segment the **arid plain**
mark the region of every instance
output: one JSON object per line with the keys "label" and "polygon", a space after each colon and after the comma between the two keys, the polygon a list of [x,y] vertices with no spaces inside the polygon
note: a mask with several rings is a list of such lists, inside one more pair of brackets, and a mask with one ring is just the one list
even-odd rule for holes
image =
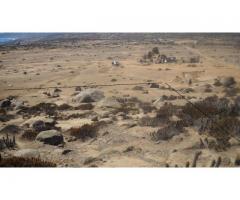
{"label": "arid plain", "polygon": [[81,39],[75,38],[40,41],[24,44],[4,45],[0,46],[0,98],[1,102],[0,125],[0,144],[1,159],[14,158],[30,158],[50,162],[59,167],[196,167],[234,167],[240,165],[240,92],[240,35],[196,34],[174,34],[145,37],[146,33],[135,39],[132,32],[131,38],[116,36],[112,32],[113,38],[106,37]]}

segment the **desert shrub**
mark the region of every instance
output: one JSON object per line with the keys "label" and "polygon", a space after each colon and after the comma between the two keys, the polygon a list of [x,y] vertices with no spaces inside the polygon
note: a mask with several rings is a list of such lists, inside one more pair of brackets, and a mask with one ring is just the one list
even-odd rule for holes
{"label": "desert shrub", "polygon": [[79,127],[74,127],[69,130],[71,136],[73,136],[83,141],[86,141],[88,139],[97,137],[98,131],[100,124],[100,123],[95,122],[97,123],[89,124],[84,124],[83,126]]}
{"label": "desert shrub", "polygon": [[151,103],[145,102],[139,102],[138,106],[142,109],[145,114],[151,112],[156,109]]}
{"label": "desert shrub", "polygon": [[213,97],[208,97],[205,99],[201,101],[196,102],[194,105],[194,107],[192,104],[188,103],[184,106],[182,108],[182,112],[178,116],[186,121],[188,120],[192,123],[193,121],[206,116],[204,116],[205,114],[209,116],[213,116],[218,115],[223,116],[227,116],[232,113],[232,109],[229,103],[229,100],[225,98],[219,98],[216,96],[211,96]]}
{"label": "desert shrub", "polygon": [[173,136],[178,135],[184,131],[183,125],[182,122],[172,122],[167,126],[162,128],[152,133],[150,133],[151,139],[155,141],[163,140],[167,140],[172,138]]}
{"label": "desert shrub", "polygon": [[57,111],[58,107],[56,104],[52,103],[40,103],[31,107],[26,107],[22,108],[19,112],[18,110],[18,114],[24,114],[35,115],[39,115],[40,113],[44,113],[50,116],[55,116],[57,115]]}
{"label": "desert shrub", "polygon": [[139,121],[139,125],[142,126],[148,126],[155,127],[162,126],[164,124],[169,122],[169,119],[168,118],[164,118],[160,119],[155,117],[144,116],[146,117],[142,117]]}
{"label": "desert shrub", "polygon": [[142,126],[149,126],[156,127],[164,125],[169,123],[170,121],[170,117],[174,114],[178,112],[178,106],[173,105],[171,104],[165,103],[159,110],[158,108],[156,115],[153,117],[146,116],[140,119],[139,121],[139,125]]}
{"label": "desert shrub", "polygon": [[240,88],[238,88],[232,87],[234,88],[230,87],[229,88],[225,88],[224,93],[225,91],[225,96],[228,97],[233,97],[240,93]]}
{"label": "desert shrub", "polygon": [[152,59],[153,55],[153,54],[150,50],[147,55],[148,60],[149,59]]}
{"label": "desert shrub", "polygon": [[157,54],[159,54],[159,50],[158,47],[154,47],[152,50],[152,53]]}
{"label": "desert shrub", "polygon": [[15,148],[16,146],[16,141],[15,136],[14,134],[12,138],[11,139],[8,135],[7,133],[6,137],[7,138],[3,137],[0,139],[0,150],[2,150],[6,148],[11,149]]}
{"label": "desert shrub", "polygon": [[199,63],[200,61],[200,57],[194,57],[190,58],[190,63]]}
{"label": "desert shrub", "polygon": [[56,167],[56,164],[52,162],[42,160],[39,158],[30,158],[18,157],[14,157],[2,158],[0,154],[0,167]]}
{"label": "desert shrub", "polygon": [[157,111],[156,118],[162,119],[160,118],[166,118],[166,117],[168,118],[172,116],[172,115],[177,113],[179,109],[179,107],[170,103],[166,103]]}
{"label": "desert shrub", "polygon": [[85,103],[80,105],[76,107],[75,108],[75,109],[86,110],[91,110],[95,107],[90,103]]}
{"label": "desert shrub", "polygon": [[73,109],[73,107],[65,103],[63,104],[62,104],[58,106],[58,110],[69,110]]}
{"label": "desert shrub", "polygon": [[18,126],[11,124],[10,125],[6,125],[5,127],[0,130],[0,133],[16,134],[20,133],[21,130]]}
{"label": "desert shrub", "polygon": [[143,103],[136,97],[132,97],[130,98],[117,98],[117,100],[121,105],[121,107],[116,109],[115,109],[113,113],[117,113],[122,112],[126,114],[133,113],[137,114],[138,112],[139,114],[139,108],[136,106],[139,105],[141,103]]}
{"label": "desert shrub", "polygon": [[35,139],[38,134],[38,132],[31,129],[27,129],[26,131],[25,129],[21,136],[22,138],[28,140],[32,141],[35,140]]}

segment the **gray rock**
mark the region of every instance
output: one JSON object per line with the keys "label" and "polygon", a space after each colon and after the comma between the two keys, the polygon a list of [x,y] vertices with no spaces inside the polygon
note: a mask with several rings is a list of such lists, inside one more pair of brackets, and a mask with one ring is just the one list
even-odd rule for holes
{"label": "gray rock", "polygon": [[23,125],[29,124],[29,128],[30,127],[37,132],[45,131],[46,130],[50,130],[55,128],[56,121],[54,119],[43,117],[36,117],[31,119],[30,119],[26,121]]}
{"label": "gray rock", "polygon": [[62,154],[65,155],[73,151],[70,149],[66,149],[62,151]]}
{"label": "gray rock", "polygon": [[35,131],[39,132],[49,130],[53,128],[54,128],[55,122],[47,122],[40,120],[35,121],[32,125],[32,127]]}
{"label": "gray rock", "polygon": [[9,108],[11,105],[11,100],[7,99],[3,99],[5,100],[0,101],[0,107],[3,108]]}
{"label": "gray rock", "polygon": [[229,87],[235,84],[236,82],[234,78],[235,77],[224,77],[220,79],[220,83],[225,87]]}
{"label": "gray rock", "polygon": [[58,145],[62,143],[63,143],[63,135],[57,131],[55,130],[46,130],[48,131],[43,131],[38,134],[36,138],[36,140],[45,143],[43,144]]}
{"label": "gray rock", "polygon": [[159,88],[159,84],[155,83],[151,83],[150,86],[150,88]]}
{"label": "gray rock", "polygon": [[88,89],[81,91],[80,93],[73,98],[73,102],[82,103],[86,103],[97,102],[103,99],[104,97],[104,93],[102,91],[95,89]]}

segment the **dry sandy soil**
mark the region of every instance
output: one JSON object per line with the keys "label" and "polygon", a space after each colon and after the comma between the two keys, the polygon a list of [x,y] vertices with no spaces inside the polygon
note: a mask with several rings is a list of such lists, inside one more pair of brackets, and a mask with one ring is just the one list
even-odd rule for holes
{"label": "dry sandy soil", "polygon": [[[170,138],[155,140],[151,136],[153,132],[164,126],[144,126],[139,123],[144,116],[154,116],[159,108],[163,106],[165,102],[170,102],[174,105],[184,106],[187,102],[183,99],[167,100],[160,99],[164,95],[179,95],[167,87],[166,82],[181,92],[192,103],[213,95],[233,99],[240,94],[238,90],[232,97],[228,97],[224,91],[227,87],[214,85],[215,79],[232,76],[236,81],[234,88],[238,89],[240,82],[240,48],[234,45],[234,41],[228,40],[204,37],[199,39],[186,36],[185,38],[172,38],[173,42],[159,42],[148,40],[144,41],[110,40],[80,40],[73,43],[65,41],[51,47],[37,45],[12,48],[1,48],[0,55],[0,99],[3,100],[10,96],[20,102],[24,102],[24,106],[28,108],[43,102],[59,105],[66,104],[71,105],[74,109],[56,110],[58,114],[50,115],[43,112],[25,115],[20,112],[21,108],[12,108],[2,111],[1,115],[9,114],[13,116],[10,120],[0,121],[1,136],[5,136],[4,128],[8,125],[16,125],[20,130],[16,133],[7,133],[11,136],[15,134],[17,146],[13,149],[4,149],[1,154],[6,157],[16,155],[20,152],[21,156],[26,156],[22,150],[28,149],[27,156],[40,156],[41,159],[54,162],[60,167],[158,167],[173,166],[184,167],[188,161],[191,167],[197,152],[201,152],[197,160],[197,167],[209,167],[214,160],[222,159],[220,166],[235,166],[236,159],[240,153],[239,141],[234,136],[229,139],[229,146],[223,150],[217,150],[200,143],[206,139],[212,140],[208,133],[199,134],[197,130],[192,127],[186,127],[183,132],[177,134]],[[42,119],[43,117],[52,119],[56,121],[55,128],[64,136],[64,143],[59,145],[49,145],[34,139],[24,139],[23,135],[28,123],[31,127],[31,121]],[[140,83],[154,82],[161,83],[159,88],[153,88],[146,84],[135,87],[135,85],[121,85],[92,87],[104,93],[104,98],[99,101],[91,103],[92,109],[84,109],[82,105],[87,104],[74,99],[80,91],[76,91],[76,87],[69,88],[64,86],[72,86],[112,84]],[[152,50],[153,47],[158,47],[160,54],[177,57],[177,62],[169,63],[139,62],[143,55]],[[71,128],[81,127],[85,124],[93,124],[102,122],[95,135],[91,137],[82,139],[71,135]],[[119,102],[115,99],[132,99],[136,109],[124,112],[119,107]],[[146,111],[137,105],[144,102],[148,105],[153,106],[154,110]],[[49,89],[8,90],[16,88],[33,88],[35,87],[54,87]],[[191,57],[200,57],[200,62],[192,63],[188,61]],[[114,59],[121,64],[117,66],[112,65]],[[58,87],[61,91],[54,93],[53,89]],[[187,88],[193,88],[190,92],[182,92]],[[174,122],[177,116],[172,116]],[[88,88],[81,87],[82,91]]]}

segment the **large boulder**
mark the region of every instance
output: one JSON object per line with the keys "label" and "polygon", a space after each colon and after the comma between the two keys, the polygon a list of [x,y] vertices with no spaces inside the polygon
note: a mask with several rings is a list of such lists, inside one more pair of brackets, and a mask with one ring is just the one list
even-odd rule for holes
{"label": "large boulder", "polygon": [[16,99],[10,96],[10,97],[7,98],[0,101],[0,108],[6,108],[4,109],[8,108],[12,108],[19,109],[23,107],[24,106],[24,102]]}
{"label": "large boulder", "polygon": [[85,90],[78,93],[80,94],[78,94],[73,98],[73,102],[82,103],[86,103],[97,102],[103,99],[104,97],[104,93],[102,91],[95,89],[87,89]]}
{"label": "large boulder", "polygon": [[231,77],[224,77],[220,79],[220,83],[225,87],[229,87],[235,84],[236,82],[234,78],[234,77],[229,76]]}
{"label": "large boulder", "polygon": [[5,100],[0,101],[0,107],[3,108],[9,108],[11,105],[11,100],[7,99],[3,99]]}
{"label": "large boulder", "polygon": [[36,140],[44,143],[45,144],[54,145],[58,145],[63,143],[63,135],[57,131],[55,130],[46,130],[48,131],[43,131],[38,134],[36,138]]}
{"label": "large boulder", "polygon": [[34,130],[34,131],[39,132],[47,130],[54,129],[55,127],[56,121],[53,119],[45,117],[36,117],[32,118],[26,121],[23,125],[27,125]]}

